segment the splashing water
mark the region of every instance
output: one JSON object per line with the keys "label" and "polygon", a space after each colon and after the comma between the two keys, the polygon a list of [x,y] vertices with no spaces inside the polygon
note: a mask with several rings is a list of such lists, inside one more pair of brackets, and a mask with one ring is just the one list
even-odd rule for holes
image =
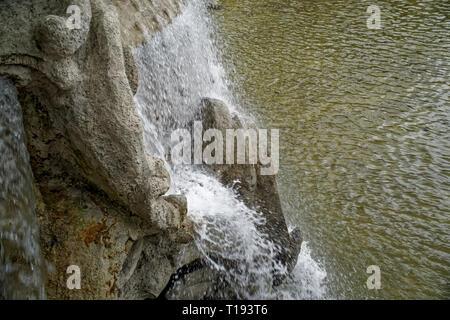
{"label": "splashing water", "polygon": [[[187,197],[190,217],[196,223],[197,241],[198,247],[208,260],[212,268],[225,273],[225,280],[232,288],[236,297],[245,299],[284,298],[321,298],[325,293],[322,283],[326,274],[311,257],[309,250],[305,243],[293,274],[283,287],[272,291],[272,275],[274,270],[282,272],[283,266],[277,263],[275,257],[279,249],[266,235],[258,231],[258,227],[265,222],[263,216],[245,206],[238,198],[234,191],[226,187],[199,167],[191,166],[175,167],[167,163],[172,179],[170,193],[183,194]],[[148,151],[165,159],[170,145],[170,135],[173,130],[187,127],[200,113],[200,102],[203,97],[219,98],[228,105],[232,113],[242,115],[237,100],[228,88],[230,87],[214,42],[213,33],[204,1],[196,0],[187,5],[173,23],[157,34],[137,51],[140,74],[139,89],[135,99],[138,110],[142,118]],[[237,261],[231,268],[220,261]],[[212,256],[222,258],[218,259],[207,258]]]}
{"label": "splashing water", "polygon": [[311,256],[311,251],[308,246],[307,242],[303,242],[299,257],[298,262],[291,275],[277,290],[279,299],[293,300],[306,299],[322,299],[327,298],[327,292],[324,283],[327,275],[324,269]]}
{"label": "splashing water", "polygon": [[25,143],[25,133],[23,128],[21,107],[17,99],[17,92],[12,82],[5,78],[0,77],[0,299],[41,299],[45,298],[44,286],[42,276],[42,268],[43,260],[40,253],[38,227],[38,222],[35,213],[35,202],[33,190],[32,175],[28,154]]}

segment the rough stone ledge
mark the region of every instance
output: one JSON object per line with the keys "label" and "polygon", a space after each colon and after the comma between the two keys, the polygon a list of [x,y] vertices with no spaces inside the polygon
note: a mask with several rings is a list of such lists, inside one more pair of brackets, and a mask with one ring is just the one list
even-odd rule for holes
{"label": "rough stone ledge", "polygon": [[[2,41],[0,48],[0,73],[13,79],[18,90],[24,116],[24,123],[38,201],[37,211],[41,232],[41,249],[49,264],[47,287],[48,299],[107,299],[147,297],[157,296],[178,268],[199,257],[193,245],[192,225],[187,218],[185,197],[180,196],[164,196],[170,185],[170,177],[161,160],[147,154],[144,143],[142,125],[133,100],[138,81],[138,72],[132,47],[143,40],[143,30],[133,31],[127,18],[127,12],[145,26],[148,15],[154,15],[160,27],[177,14],[179,1],[46,0],[29,2],[2,0],[0,4],[0,34]],[[79,5],[83,12],[81,30],[69,30],[64,27],[67,7],[74,4]],[[72,264],[79,265],[82,273],[82,289],[73,291],[66,289],[67,267]],[[146,259],[150,259],[149,265],[159,267],[152,270],[154,278],[146,280],[144,289],[139,286]],[[147,293],[142,295],[134,287]]]}

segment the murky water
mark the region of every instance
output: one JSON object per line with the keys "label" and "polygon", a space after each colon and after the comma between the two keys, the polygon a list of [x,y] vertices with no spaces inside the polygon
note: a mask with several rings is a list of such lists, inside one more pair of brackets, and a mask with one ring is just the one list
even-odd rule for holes
{"label": "murky water", "polygon": [[[368,1],[289,0],[223,0],[224,8],[213,13],[217,31],[224,44],[223,53],[232,77],[245,102],[245,108],[258,117],[266,128],[279,128],[281,132],[281,169],[279,182],[286,214],[292,223],[300,225],[310,246],[313,258],[325,267],[328,297],[341,298],[450,298],[450,106],[449,93],[450,5],[448,1],[376,1],[381,10],[381,30],[369,30],[366,25]],[[367,290],[368,265],[378,265],[381,270],[381,290]]]}

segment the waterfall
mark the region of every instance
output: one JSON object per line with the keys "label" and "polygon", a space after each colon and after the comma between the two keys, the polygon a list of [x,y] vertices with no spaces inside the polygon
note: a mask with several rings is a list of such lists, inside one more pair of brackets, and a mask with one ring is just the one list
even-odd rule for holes
{"label": "waterfall", "polygon": [[45,299],[44,284],[42,278],[42,268],[43,260],[40,253],[39,242],[39,230],[37,218],[35,212],[35,202],[33,188],[32,173],[25,141],[25,133],[23,128],[21,107],[18,101],[16,89],[12,82],[8,79],[0,77],[0,299]]}
{"label": "waterfall", "polygon": [[[304,243],[299,263],[287,283],[276,290],[272,289],[272,271],[284,267],[276,263],[275,257],[279,249],[267,236],[259,231],[258,226],[264,223],[264,218],[257,212],[246,207],[232,189],[226,187],[199,166],[174,166],[169,162],[165,162],[172,178],[171,193],[183,194],[187,197],[189,215],[196,225],[196,244],[209,262],[211,268],[224,272],[226,282],[237,298],[250,299],[295,298],[318,298],[323,296],[322,281],[326,273],[310,257],[308,249]],[[244,116],[235,97],[231,91],[225,71],[220,61],[220,54],[214,44],[212,25],[205,5],[202,0],[194,0],[189,3],[172,23],[154,36],[144,45],[137,50],[138,65],[140,73],[139,88],[135,97],[135,101],[143,122],[146,143],[149,152],[167,160],[171,131],[181,128],[187,128],[200,112],[201,99],[205,97],[220,99],[226,103],[233,114]],[[211,256],[239,262],[231,269]]]}

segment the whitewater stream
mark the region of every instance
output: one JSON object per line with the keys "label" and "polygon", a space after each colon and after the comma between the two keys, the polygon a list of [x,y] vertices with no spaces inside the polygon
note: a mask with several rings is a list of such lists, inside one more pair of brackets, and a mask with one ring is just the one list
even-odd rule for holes
{"label": "whitewater stream", "polygon": [[[215,41],[212,22],[204,2],[195,0],[191,2],[173,22],[161,32],[152,37],[149,42],[138,50],[138,63],[140,71],[140,85],[135,99],[144,124],[145,136],[149,152],[166,159],[170,146],[170,135],[174,130],[187,127],[199,112],[202,98],[206,97],[219,99],[225,102],[233,114],[238,114],[242,117],[251,117],[241,106],[238,98],[232,90],[221,60],[221,54]],[[237,297],[246,299],[257,298],[317,298],[326,296],[322,282],[327,273],[311,258],[308,243],[304,243],[297,265],[292,276],[283,287],[271,290],[273,262],[279,249],[263,234],[258,231],[257,226],[265,222],[262,216],[244,205],[233,191],[195,165],[175,166],[168,160],[167,167],[171,173],[172,183],[170,193],[183,194],[187,196],[189,215],[198,227],[196,240],[199,248],[207,257],[213,254],[229,260],[240,261],[238,269],[227,275],[227,282],[231,284]],[[212,267],[222,271],[226,268],[215,261],[210,260]]]}
{"label": "whitewater stream", "polygon": [[[450,298],[450,292],[450,156],[449,44],[449,1],[380,1],[382,22],[379,30],[367,30],[367,3],[363,1],[223,0],[221,10],[207,10],[206,0],[191,0],[169,26],[148,37],[148,42],[137,49],[140,78],[135,101],[142,120],[148,153],[165,159],[171,178],[170,194],[184,194],[188,202],[188,214],[195,224],[195,242],[211,268],[225,273],[225,280],[236,297],[244,299],[385,299]],[[280,195],[289,228],[300,227],[305,238],[294,271],[281,286],[273,287],[273,269],[282,272],[283,266],[276,264],[279,248],[259,228],[265,221],[262,215],[244,205],[235,192],[221,183],[199,165],[173,165],[169,159],[172,131],[189,127],[199,115],[202,99],[206,97],[223,100],[233,115],[253,120],[260,128],[280,129]],[[0,266],[0,299],[45,299],[43,263],[40,251],[33,182],[20,105],[15,87],[10,80],[0,77]],[[381,290],[371,290],[366,286],[367,266],[376,265],[381,271]],[[212,256],[239,262],[233,273]]]}

